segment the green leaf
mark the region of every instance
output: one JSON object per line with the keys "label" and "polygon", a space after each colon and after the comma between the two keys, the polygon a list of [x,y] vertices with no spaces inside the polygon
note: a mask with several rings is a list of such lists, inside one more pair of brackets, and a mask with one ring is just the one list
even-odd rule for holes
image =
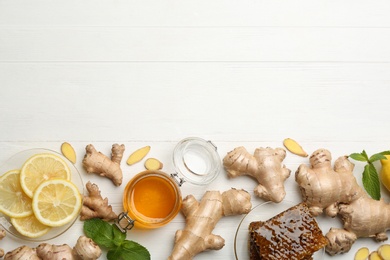
{"label": "green leaf", "polygon": [[376,200],[379,200],[381,196],[380,191],[380,183],[379,179],[378,174],[373,164],[367,164],[364,169],[363,173],[363,177],[362,179],[364,188],[371,197]]}
{"label": "green leaf", "polygon": [[382,159],[386,159],[385,155],[381,154],[382,153],[378,153],[373,155],[369,158],[369,162],[373,163],[374,162]]}
{"label": "green leaf", "polygon": [[115,238],[115,233],[113,226],[105,221],[102,220],[97,218],[93,218],[95,219],[86,220],[84,223],[84,231],[87,237],[91,238],[94,242],[100,246],[108,248],[112,248],[116,247],[115,242],[114,244]]}
{"label": "green leaf", "polygon": [[113,225],[113,242],[116,246],[120,246],[123,242],[124,241],[126,240],[126,233],[121,232],[119,228],[115,225]]}
{"label": "green leaf", "polygon": [[390,155],[390,151],[384,151],[379,154],[386,155]]}
{"label": "green leaf", "polygon": [[359,153],[353,153],[348,156],[353,159],[358,161],[367,162],[368,160],[368,158],[363,155]]}
{"label": "green leaf", "polygon": [[110,260],[150,260],[150,254],[148,250],[146,248],[139,244],[133,241],[125,240],[120,246],[114,249],[109,250],[107,254],[107,259]]}

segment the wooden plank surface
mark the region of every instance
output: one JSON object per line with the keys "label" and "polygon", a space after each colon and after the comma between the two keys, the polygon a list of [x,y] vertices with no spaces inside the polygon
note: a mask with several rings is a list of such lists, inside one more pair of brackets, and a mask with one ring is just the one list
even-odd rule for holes
{"label": "wooden plank surface", "polygon": [[[87,175],[81,164],[85,146],[91,142],[107,154],[113,142],[124,143],[127,148],[125,156],[142,145],[152,145],[154,155],[164,162],[164,171],[173,172],[172,150],[178,141],[189,136],[197,136],[215,142],[221,157],[236,146],[243,145],[252,151],[259,146],[280,147],[284,138],[291,137],[299,140],[309,153],[320,147],[330,148],[335,158],[365,149],[369,154],[389,149],[390,73],[390,1],[323,1],[295,0],[249,1],[201,0],[193,1],[119,0],[115,1],[97,0],[48,1],[2,0],[0,6],[0,165],[12,155],[25,149],[42,147],[58,151],[61,143],[66,140],[75,146],[78,156],[77,168],[85,181],[92,180],[98,183],[117,211],[121,211],[123,187],[112,189],[109,182],[96,176]],[[172,249],[175,231],[184,227],[184,218],[180,215],[164,228],[149,231],[133,230],[127,237],[145,245],[152,254],[152,259],[166,259]],[[242,216],[221,219],[214,232],[227,239],[223,250],[200,253],[195,259],[234,259],[234,236]],[[253,193],[254,181],[250,179],[230,180],[222,170],[216,182],[206,187],[183,186],[182,195],[194,194],[199,199],[207,189],[225,190],[231,187],[244,188]],[[67,234],[49,242],[74,244],[78,234],[82,234],[82,222],[78,221]],[[379,246],[371,239],[360,239],[349,254],[332,257],[325,255],[323,259],[350,259],[360,246],[367,246],[373,250]],[[286,183],[288,197],[293,201],[301,201],[293,173]],[[0,242],[0,248],[10,250],[23,244],[37,246],[33,243],[8,237]],[[307,159],[288,154],[284,164],[294,172],[301,163],[308,163]],[[126,183],[142,168],[142,164],[132,168],[123,163]],[[339,225],[338,220],[320,219],[323,230]],[[357,162],[354,173],[360,182],[363,165]],[[252,201],[255,206],[264,201],[253,197]]]}

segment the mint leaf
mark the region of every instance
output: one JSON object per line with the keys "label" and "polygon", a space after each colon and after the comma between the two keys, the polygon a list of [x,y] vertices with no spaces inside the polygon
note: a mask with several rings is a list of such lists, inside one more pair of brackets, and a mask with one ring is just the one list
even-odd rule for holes
{"label": "mint leaf", "polygon": [[386,155],[390,155],[390,151],[384,151],[379,154]]}
{"label": "mint leaf", "polygon": [[363,177],[362,179],[364,188],[371,197],[376,200],[379,200],[381,196],[380,191],[380,184],[378,174],[373,164],[370,163],[365,166],[363,173]]}
{"label": "mint leaf", "polygon": [[112,225],[113,229],[113,240],[112,242],[117,246],[119,246],[125,241],[126,237],[126,233],[122,233],[119,228],[115,225]]}
{"label": "mint leaf", "polygon": [[358,161],[367,162],[368,158],[363,155],[359,153],[353,153],[348,156],[353,159]]}
{"label": "mint leaf", "polygon": [[150,254],[148,250],[146,248],[139,244],[133,241],[125,240],[120,246],[114,249],[109,250],[107,254],[107,259],[110,260],[149,260],[150,258]]}
{"label": "mint leaf", "polygon": [[100,219],[96,218],[88,220],[87,219],[84,223],[84,231],[87,237],[91,238],[94,242],[100,246],[108,248],[112,248],[116,246],[114,242],[115,240],[115,233],[114,229],[112,225]]}
{"label": "mint leaf", "polygon": [[148,250],[143,246],[133,241],[126,240],[126,233],[122,233],[119,229],[115,224],[110,224],[107,222],[97,218],[93,219],[87,220],[84,223],[84,231],[87,237],[91,238],[94,242],[100,246],[108,249],[107,256],[107,260],[150,260],[150,254]]}
{"label": "mint leaf", "polygon": [[382,154],[382,153],[378,153],[373,155],[369,158],[369,162],[373,163],[374,162],[382,159],[386,159],[385,155]]}

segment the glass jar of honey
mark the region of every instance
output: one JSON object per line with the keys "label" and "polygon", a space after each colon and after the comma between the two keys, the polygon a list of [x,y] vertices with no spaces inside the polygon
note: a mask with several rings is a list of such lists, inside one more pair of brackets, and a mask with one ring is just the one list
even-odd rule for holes
{"label": "glass jar of honey", "polygon": [[129,181],[124,191],[123,202],[124,212],[119,215],[118,226],[123,232],[129,230],[134,226],[142,228],[158,228],[167,224],[176,217],[181,208],[182,199],[180,187],[183,183],[188,182],[195,185],[205,185],[215,180],[221,168],[221,161],[215,145],[208,141],[198,138],[193,137],[184,139],[177,144],[173,152],[173,163],[175,172],[170,174],[160,171],[153,171],[147,170],[139,173]]}

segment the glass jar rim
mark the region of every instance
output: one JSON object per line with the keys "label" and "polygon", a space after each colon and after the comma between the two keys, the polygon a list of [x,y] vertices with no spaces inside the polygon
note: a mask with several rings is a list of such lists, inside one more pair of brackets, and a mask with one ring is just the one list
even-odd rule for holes
{"label": "glass jar rim", "polygon": [[217,151],[217,147],[211,142],[197,137],[189,137],[182,140],[175,146],[172,157],[175,171],[185,181],[195,185],[207,185],[217,178],[222,166],[220,157]]}

